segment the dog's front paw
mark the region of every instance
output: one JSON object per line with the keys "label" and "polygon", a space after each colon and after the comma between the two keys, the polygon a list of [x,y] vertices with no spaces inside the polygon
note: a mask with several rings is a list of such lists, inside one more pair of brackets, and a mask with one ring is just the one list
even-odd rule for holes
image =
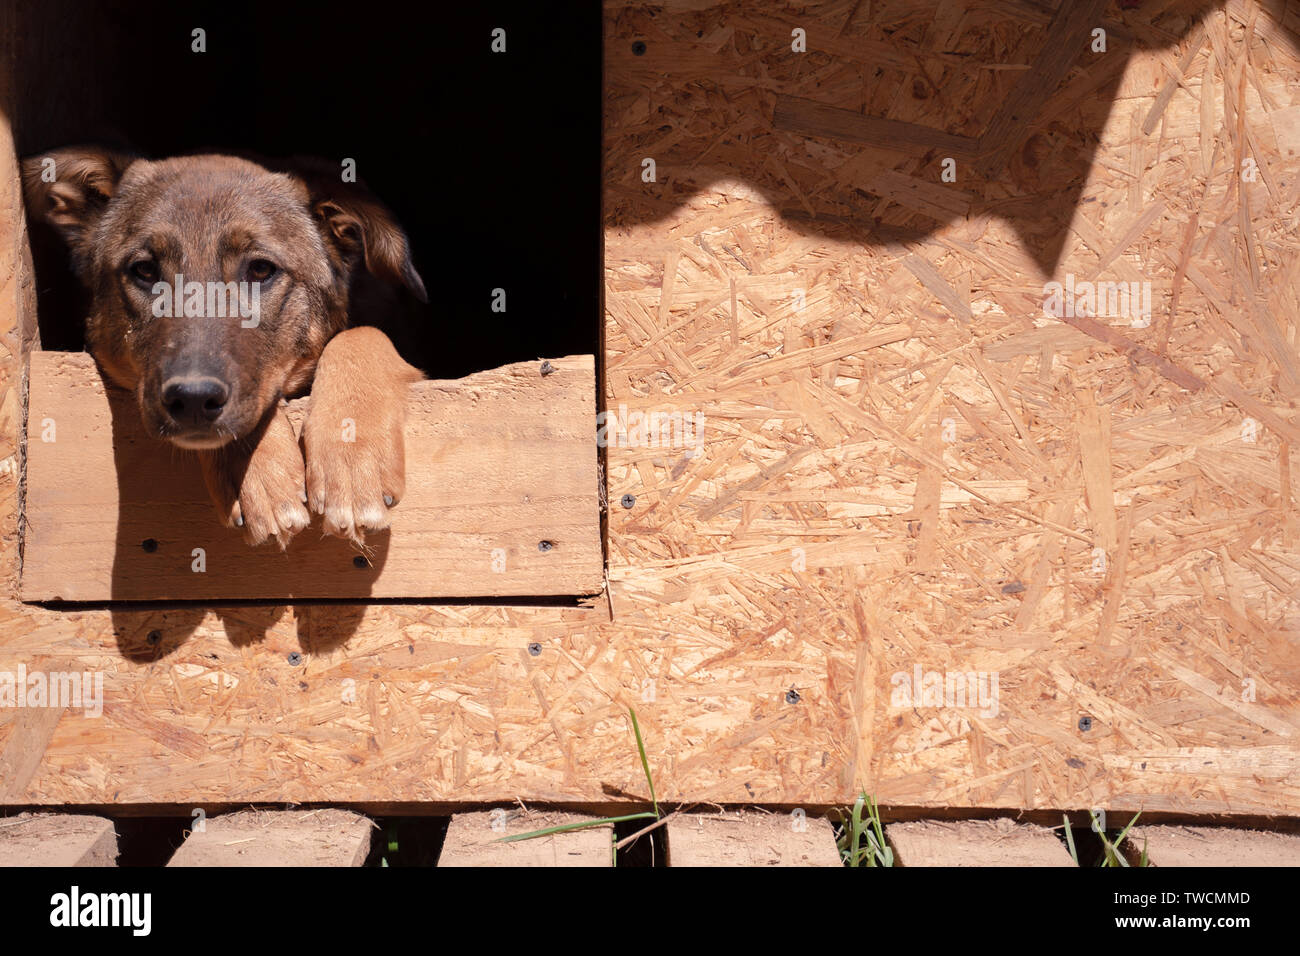
{"label": "dog's front paw", "polygon": [[205,483],[223,521],[229,527],[239,529],[250,544],[258,546],[273,536],[284,550],[292,537],[310,524],[311,517],[306,506],[305,471],[301,449],[283,408],[275,408],[257,430],[242,442],[235,442],[214,451],[200,453]]}
{"label": "dog's front paw", "polygon": [[357,327],[340,332],[324,349],[313,380],[311,406],[303,431],[308,499],[312,511],[323,516],[325,532],[363,544],[365,532],[388,529],[391,510],[404,494],[404,432],[408,386],[422,377],[420,372],[403,361],[384,334],[372,327]]}
{"label": "dog's front paw", "polygon": [[404,493],[404,391],[392,395],[367,397],[364,407],[347,407],[337,400],[323,396],[313,398],[313,406],[304,427],[307,493],[312,512],[322,515],[325,532],[363,544],[365,533],[386,529],[390,522],[390,512]]}

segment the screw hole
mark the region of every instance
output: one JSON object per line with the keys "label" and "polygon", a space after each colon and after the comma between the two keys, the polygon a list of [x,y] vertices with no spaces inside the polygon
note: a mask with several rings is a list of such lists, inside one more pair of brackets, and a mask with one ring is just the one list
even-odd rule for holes
{"label": "screw hole", "polygon": [[364,569],[368,567],[369,563],[363,555],[356,555],[353,559],[354,568],[355,567],[359,569]]}
{"label": "screw hole", "polygon": [[637,40],[632,45],[632,53],[636,56],[642,56],[646,53],[647,47],[645,42]]}
{"label": "screw hole", "polygon": [[141,546],[146,553],[153,553],[157,551],[159,546],[157,540],[152,538],[147,538],[142,541]]}

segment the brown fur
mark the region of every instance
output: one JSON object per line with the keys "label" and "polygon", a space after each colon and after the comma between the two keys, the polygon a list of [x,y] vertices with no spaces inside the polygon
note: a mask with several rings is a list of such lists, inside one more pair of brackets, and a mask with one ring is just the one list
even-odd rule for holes
{"label": "brown fur", "polygon": [[[403,428],[407,384],[421,377],[376,328],[347,329],[351,291],[363,271],[425,299],[424,287],[411,262],[407,239],[385,208],[361,189],[315,170],[276,170],[246,159],[216,154],[147,162],[91,147],[55,151],[55,182],[42,181],[44,155],[26,160],[23,171],[29,213],[57,227],[70,247],[74,269],[92,293],[92,307],[86,321],[86,345],[111,381],[133,392],[149,432],[198,453],[208,489],[223,520],[256,545],[274,536],[282,547],[309,523],[308,509],[325,516],[325,531],[361,541],[366,530],[384,529],[403,489]],[[244,327],[239,317],[168,317],[155,314],[152,281],[172,282],[176,273],[198,283],[260,282],[260,314],[255,327]],[[312,402],[300,446],[282,410],[282,401],[312,387]],[[215,390],[204,402],[177,387]]]}

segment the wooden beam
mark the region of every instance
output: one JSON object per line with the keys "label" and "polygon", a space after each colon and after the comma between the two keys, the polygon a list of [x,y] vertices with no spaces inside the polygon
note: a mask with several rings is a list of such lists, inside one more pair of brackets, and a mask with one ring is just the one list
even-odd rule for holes
{"label": "wooden beam", "polygon": [[[281,552],[273,543],[251,549],[237,533],[221,526],[204,489],[195,458],[146,436],[132,395],[105,386],[88,354],[35,352],[31,356],[26,472],[25,545],[22,592],[25,601],[112,601],[340,598],[403,598],[588,595],[602,590],[603,570],[599,525],[594,363],[592,355],[551,360],[553,371],[543,377],[539,363],[518,363],[453,381],[427,381],[412,385],[406,438],[407,492],[395,511],[391,532],[367,536],[368,561],[349,542],[321,535],[318,521]],[[300,429],[309,399],[291,402],[289,416]],[[196,549],[203,549],[204,572],[195,571]]]}
{"label": "wooden beam", "polygon": [[892,824],[886,828],[886,839],[893,848],[898,866],[991,867],[1023,866],[1071,867],[1076,865],[1064,845],[1050,829],[1016,822],[1008,819],[985,821],[923,821]]}
{"label": "wooden beam", "polygon": [[668,865],[674,867],[702,867],[725,866],[756,867],[842,867],[832,825],[824,818],[785,813],[735,812],[716,814],[687,814],[674,816],[666,825],[667,833]]}
{"label": "wooden beam", "polygon": [[1131,863],[1137,864],[1145,847],[1150,865],[1161,867],[1258,867],[1300,867],[1300,835],[1288,833],[1211,827],[1148,826],[1132,829],[1121,848]]}
{"label": "wooden beam", "polygon": [[9,819],[0,819],[0,868],[17,867],[113,867],[117,866],[118,844],[115,828],[110,820],[98,816],[70,814],[35,814],[25,813]]}
{"label": "wooden beam", "polygon": [[438,863],[438,867],[613,867],[612,824],[593,826],[526,840],[502,843],[502,838],[555,827],[591,821],[595,818],[568,813],[501,808],[494,810],[455,815],[450,822]]}
{"label": "wooden beam", "polygon": [[373,824],[368,818],[341,809],[299,811],[241,811],[204,820],[201,829],[196,826],[168,863],[168,867],[253,866],[292,867],[361,867],[370,852]]}

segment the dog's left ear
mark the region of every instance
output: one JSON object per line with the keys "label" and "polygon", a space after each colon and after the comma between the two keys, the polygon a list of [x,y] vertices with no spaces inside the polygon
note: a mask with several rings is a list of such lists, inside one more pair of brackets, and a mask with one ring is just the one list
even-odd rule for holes
{"label": "dog's left ear", "polygon": [[407,288],[423,303],[428,301],[424,285],[412,262],[408,238],[387,209],[358,190],[356,195],[336,195],[312,198],[312,212],[325,240],[334,244],[349,263],[363,262],[368,271],[377,277]]}

